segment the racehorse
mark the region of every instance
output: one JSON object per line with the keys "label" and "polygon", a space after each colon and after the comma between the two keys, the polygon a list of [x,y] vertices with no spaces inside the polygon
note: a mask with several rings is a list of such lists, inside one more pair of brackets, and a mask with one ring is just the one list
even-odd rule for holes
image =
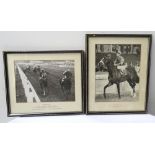
{"label": "racehorse", "polygon": [[23,71],[25,72],[23,73],[30,72],[31,71],[31,67],[29,65],[27,66],[26,67]]}
{"label": "racehorse", "polygon": [[39,78],[39,82],[42,92],[43,96],[46,96],[48,92],[48,86],[47,77],[45,76],[40,76]]}
{"label": "racehorse", "polygon": [[72,85],[71,78],[63,77],[61,79],[60,77],[59,83],[60,81],[61,89],[62,91],[65,96],[66,100],[68,100],[68,99],[71,94],[71,89]]}
{"label": "racehorse", "polygon": [[104,67],[108,72],[109,73],[108,77],[108,81],[109,81],[107,85],[104,86],[104,98],[106,98],[106,89],[114,84],[116,84],[118,93],[118,97],[121,98],[120,91],[120,83],[123,82],[127,81],[132,89],[132,96],[135,97],[136,97],[136,94],[135,89],[136,83],[139,83],[139,77],[134,67],[132,66],[127,66],[126,69],[126,74],[122,75],[120,69],[117,69],[117,66],[114,65],[114,61],[112,59],[105,56],[100,62],[102,62]]}
{"label": "racehorse", "polygon": [[33,72],[36,73],[40,73],[41,69],[40,66],[36,66],[33,68]]}
{"label": "racehorse", "polygon": [[35,66],[33,69],[34,74],[35,73],[37,72],[37,68]]}

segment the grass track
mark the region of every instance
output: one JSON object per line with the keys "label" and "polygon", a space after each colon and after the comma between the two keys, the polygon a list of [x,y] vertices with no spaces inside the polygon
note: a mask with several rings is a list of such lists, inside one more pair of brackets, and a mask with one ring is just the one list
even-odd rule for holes
{"label": "grass track", "polygon": [[[65,70],[67,68],[50,65],[47,65],[42,67],[47,71],[48,87],[48,94],[47,96],[43,96],[41,93],[41,89],[39,83],[39,75],[31,71],[32,72],[25,72],[26,75],[29,80],[34,88],[37,94],[41,101],[42,102],[55,102],[66,101],[66,98],[62,92],[60,85],[59,80],[62,76],[62,74]],[[72,93],[69,98],[68,101],[74,101],[75,99],[75,86],[74,75],[74,71],[72,68],[71,71],[73,75],[72,85],[72,89],[71,91]],[[21,68],[23,68],[22,65]]]}

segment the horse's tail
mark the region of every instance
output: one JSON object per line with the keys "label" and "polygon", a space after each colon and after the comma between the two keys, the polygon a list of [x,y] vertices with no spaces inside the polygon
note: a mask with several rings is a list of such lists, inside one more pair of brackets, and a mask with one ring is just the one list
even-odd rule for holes
{"label": "horse's tail", "polygon": [[132,73],[133,80],[137,83],[139,83],[140,79],[134,67],[129,67],[127,68],[130,73],[131,75]]}
{"label": "horse's tail", "polygon": [[135,69],[134,67],[133,69],[134,75],[134,79],[136,83],[139,83],[140,80],[136,70]]}

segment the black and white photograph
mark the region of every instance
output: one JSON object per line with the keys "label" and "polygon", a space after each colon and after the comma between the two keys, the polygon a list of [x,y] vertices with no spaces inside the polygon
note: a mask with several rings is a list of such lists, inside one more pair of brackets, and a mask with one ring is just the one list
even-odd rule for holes
{"label": "black and white photograph", "polygon": [[139,75],[140,71],[140,66],[141,60],[140,62],[141,50],[141,44],[96,44],[96,69],[95,67],[96,73],[96,102],[105,101],[113,102],[114,101],[137,101],[139,97],[139,83],[140,79]]}
{"label": "black and white photograph", "polygon": [[74,61],[70,60],[64,61],[66,60],[46,60],[42,61],[32,60],[30,61],[16,61],[14,62],[16,78],[16,99],[17,103],[24,103],[31,102],[29,103],[35,102],[33,103],[40,102],[46,102],[67,101],[75,101],[75,92],[74,71]]}
{"label": "black and white photograph", "polygon": [[63,50],[65,51],[7,51],[3,52],[5,70],[6,94],[8,116],[20,116],[43,115],[55,115],[76,114],[80,114],[84,112],[83,83],[83,51],[77,50],[70,51]]}
{"label": "black and white photograph", "polygon": [[116,113],[144,113],[147,111],[148,89],[148,84],[150,64],[151,35],[147,34],[86,34],[86,45],[87,71],[87,114],[93,114]]}

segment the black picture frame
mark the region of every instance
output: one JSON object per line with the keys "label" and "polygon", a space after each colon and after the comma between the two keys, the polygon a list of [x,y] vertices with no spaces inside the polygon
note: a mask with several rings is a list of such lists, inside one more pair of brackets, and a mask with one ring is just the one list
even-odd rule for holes
{"label": "black picture frame", "polygon": [[[146,114],[147,112],[148,99],[149,93],[149,82],[150,72],[151,58],[150,60],[151,52],[152,38],[152,34],[86,34],[85,37],[85,68],[86,72],[85,74],[86,78],[85,89],[86,98],[85,99],[86,104],[86,108],[85,110],[87,115],[100,115],[107,114],[105,115],[114,114]],[[142,110],[130,111],[97,111],[90,111],[89,108],[89,92],[90,88],[89,83],[89,78],[90,80],[89,73],[90,72],[89,65],[90,61],[89,60],[89,53],[90,55],[89,48],[89,39],[92,38],[98,38],[96,37],[100,38],[105,37],[103,38],[113,37],[117,37],[118,39],[123,37],[132,38],[148,38],[149,40],[148,47],[149,45],[148,51],[148,55],[147,72],[147,83],[146,87],[145,102],[145,109],[141,111]]]}
{"label": "black picture frame", "polygon": [[[84,92],[84,71],[83,67],[84,57],[84,51],[82,50],[60,50],[50,51],[44,50],[46,51],[41,50],[43,51],[3,51],[4,70],[5,80],[6,99],[7,109],[7,113],[8,117],[25,117],[42,116],[51,116],[68,115],[78,115],[83,114],[85,113],[85,109],[84,98],[85,97]],[[52,112],[48,113],[44,112],[32,113],[25,114],[25,113],[12,114],[11,110],[10,95],[9,89],[10,91],[9,79],[8,66],[7,61],[8,63],[7,55],[14,54],[28,54],[26,55],[33,54],[59,54],[78,54],[76,53],[80,54],[81,64],[80,68],[81,72],[81,106],[81,111],[61,112]]]}

